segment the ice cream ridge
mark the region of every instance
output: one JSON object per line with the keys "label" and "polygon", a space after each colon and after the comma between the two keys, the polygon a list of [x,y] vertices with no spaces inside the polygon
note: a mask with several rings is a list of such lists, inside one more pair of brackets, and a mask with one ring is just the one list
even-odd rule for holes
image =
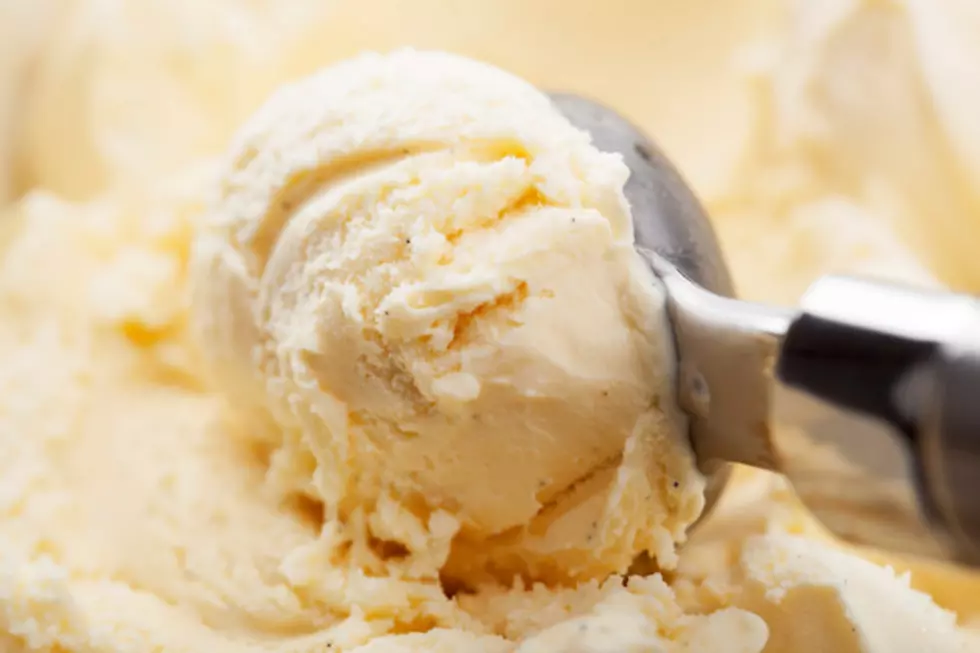
{"label": "ice cream ridge", "polygon": [[718,651],[743,653],[976,651],[978,646],[952,615],[909,586],[909,579],[846,551],[814,528],[776,477],[760,480],[758,502],[783,501],[762,523],[713,538],[710,522],[690,544],[687,533],[703,510],[703,489],[672,394],[673,357],[660,286],[633,251],[632,217],[622,189],[629,172],[617,155],[600,152],[533,86],[501,70],[449,54],[408,50],[359,56],[281,88],[239,132],[223,161],[141,198],[113,194],[78,205],[38,191],[5,216],[0,269],[0,404],[0,651],[424,652],[615,653]]}

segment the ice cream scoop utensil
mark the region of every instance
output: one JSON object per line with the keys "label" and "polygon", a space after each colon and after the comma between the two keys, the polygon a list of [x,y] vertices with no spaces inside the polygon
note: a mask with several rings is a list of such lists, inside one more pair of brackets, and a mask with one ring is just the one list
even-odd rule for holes
{"label": "ice cream scoop utensil", "polygon": [[677,170],[645,135],[609,108],[575,95],[553,94],[553,102],[572,123],[590,133],[598,149],[621,153],[631,172],[625,191],[633,210],[637,249],[665,286],[678,357],[678,401],[690,418],[690,435],[699,464],[712,481],[708,503],[715,499],[732,462],[783,472],[789,478],[803,501],[829,529],[850,542],[980,566],[980,307],[974,298],[947,293],[928,292],[857,278],[825,277],[814,283],[794,311],[735,300],[731,280],[706,213]]}

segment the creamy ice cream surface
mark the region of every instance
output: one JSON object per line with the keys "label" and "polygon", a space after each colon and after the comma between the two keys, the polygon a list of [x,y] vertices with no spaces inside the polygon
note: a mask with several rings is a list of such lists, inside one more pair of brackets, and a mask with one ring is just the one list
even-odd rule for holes
{"label": "creamy ice cream surface", "polygon": [[239,405],[265,405],[278,427],[273,472],[325,506],[326,516],[365,538],[409,551],[408,568],[419,555],[429,558],[455,536],[448,573],[464,580],[500,570],[506,579],[518,570],[532,578],[591,578],[624,571],[641,551],[672,567],[675,545],[702,509],[702,489],[672,397],[670,338],[656,284],[632,248],[631,218],[622,190],[628,171],[617,156],[600,153],[531,86],[497,69],[447,54],[403,51],[355,58],[281,90],[241,131],[197,251],[195,312],[207,354]]}
{"label": "creamy ice cream surface", "polygon": [[[741,468],[709,519],[684,536],[702,501],[674,404],[660,290],[632,253],[624,167],[564,121],[534,86],[581,91],[619,107],[665,144],[710,207],[741,291],[751,298],[790,303],[818,273],[852,271],[975,290],[968,244],[978,161],[970,120],[980,62],[969,54],[977,18],[967,0],[781,3],[635,0],[597,12],[595,3],[500,0],[459,4],[440,0],[142,2],[52,0],[3,22],[26,44],[0,88],[25,89],[5,110],[0,160],[13,164],[10,190],[29,192],[0,215],[0,652],[464,652],[482,653],[979,651],[980,577],[960,569],[845,548],[814,523],[782,479]],[[402,45],[453,50],[500,66],[431,51],[349,56]],[[944,207],[938,229],[929,231],[936,200]]]}

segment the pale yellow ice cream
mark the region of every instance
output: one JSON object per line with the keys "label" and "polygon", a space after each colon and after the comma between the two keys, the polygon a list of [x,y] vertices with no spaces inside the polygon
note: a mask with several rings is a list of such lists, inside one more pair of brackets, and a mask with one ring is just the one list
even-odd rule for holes
{"label": "pale yellow ice cream", "polygon": [[19,133],[23,126],[24,110],[26,103],[29,72],[38,55],[45,34],[53,24],[54,7],[48,2],[0,2],[0,206],[10,201],[17,190],[17,146]]}
{"label": "pale yellow ice cream", "polygon": [[[122,3],[67,0],[47,3],[59,12],[37,57],[22,54],[28,94],[7,106],[14,190],[36,189],[1,218],[0,243],[0,651],[324,651],[576,651],[976,651],[980,641],[967,627],[980,616],[978,574],[877,552],[845,550],[809,519],[780,479],[743,470],[709,521],[696,529],[672,572],[554,584],[501,584],[462,573],[477,591],[446,596],[460,586],[431,572],[462,552],[461,507],[443,511],[445,530],[404,531],[397,536],[431,544],[425,556],[370,541],[367,520],[322,509],[320,461],[300,453],[311,430],[277,423],[296,419],[263,384],[270,378],[230,346],[225,361],[245,361],[237,391],[212,379],[192,332],[203,316],[191,308],[190,249],[206,223],[205,197],[222,170],[197,160],[221,153],[245,117],[279,84],[362,50],[411,45],[457,51],[502,66],[542,87],[582,91],[621,109],[663,142],[709,205],[743,295],[791,303],[815,275],[830,271],[857,271],[980,291],[965,244],[975,236],[976,123],[980,61],[967,53],[980,32],[970,0],[809,2],[677,0],[627,2],[598,9],[595,3],[506,0],[460,4],[443,0]],[[387,524],[422,523],[399,502],[380,503]],[[228,306],[255,306],[253,297],[223,295]],[[531,551],[526,533],[513,542],[523,558]],[[259,410],[243,410],[240,393],[251,393]],[[909,582],[878,565],[912,571]]]}
{"label": "pale yellow ice cream", "polygon": [[517,570],[534,578],[589,578],[624,571],[641,551],[673,567],[675,544],[702,510],[702,487],[672,395],[672,356],[662,294],[632,245],[632,222],[622,189],[629,172],[618,156],[600,153],[532,86],[495,68],[443,53],[403,51],[388,56],[366,55],[281,89],[238,134],[197,250],[195,318],[200,324],[203,349],[238,406],[266,405],[276,424],[275,471],[325,505],[328,519],[419,556],[460,530],[451,573],[468,579],[496,571],[508,578]]}
{"label": "pale yellow ice cream", "polygon": [[869,274],[919,284],[939,284],[980,293],[980,278],[972,245],[980,236],[980,188],[975,181],[980,173],[980,123],[966,116],[980,115],[980,58],[976,53],[980,28],[980,6],[970,0],[860,2],[845,0],[797,3],[785,22],[785,32],[743,50],[738,58],[758,106],[744,163],[724,191],[706,198],[744,295],[784,303],[794,302],[816,275],[833,271]]}

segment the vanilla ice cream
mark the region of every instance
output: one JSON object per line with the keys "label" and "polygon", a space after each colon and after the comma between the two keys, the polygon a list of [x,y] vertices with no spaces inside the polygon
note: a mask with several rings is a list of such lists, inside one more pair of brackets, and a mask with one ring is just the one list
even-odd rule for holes
{"label": "vanilla ice cream", "polygon": [[[856,272],[978,292],[975,256],[978,101],[977,12],[970,0],[866,0],[800,1],[633,0],[598,8],[593,2],[401,0],[36,1],[32,11],[1,9],[11,72],[0,66],[0,170],[12,195],[28,194],[0,213],[0,648],[5,652],[413,652],[579,653],[667,651],[938,653],[980,650],[980,572],[841,546],[806,513],[782,478],[741,468],[709,518],[680,540],[700,483],[676,435],[657,288],[628,254],[629,215],[619,194],[623,169],[562,121],[534,88],[486,65],[438,54],[369,56],[333,65],[362,51],[412,46],[463,53],[517,74],[541,89],[578,91],[620,109],[663,145],[707,204],[743,297],[791,304],[819,273]],[[289,84],[242,128],[242,122],[279,86],[328,66],[312,78]]]}
{"label": "vanilla ice cream", "polygon": [[196,311],[205,350],[239,406],[265,405],[286,436],[274,455],[292,477],[308,458],[309,494],[326,505],[328,520],[364,520],[369,536],[423,554],[451,528],[460,530],[452,574],[526,573],[533,577],[594,577],[624,571],[641,551],[672,566],[674,549],[703,506],[702,488],[672,396],[672,362],[662,294],[632,247],[632,221],[622,190],[629,172],[618,156],[598,152],[534,87],[499,70],[447,54],[404,51],[389,56],[365,55],[282,89],[246,124],[231,150],[218,201],[198,246]]}
{"label": "vanilla ice cream", "polygon": [[[390,546],[372,552],[370,537],[343,537],[302,489],[315,483],[317,469],[295,469],[292,483],[284,482],[277,458],[290,449],[270,447],[269,433],[205,379],[199,349],[189,332],[189,253],[204,210],[200,200],[217,178],[209,167],[147,195],[109,196],[79,206],[38,191],[3,216],[0,301],[7,319],[0,320],[0,515],[0,642],[5,652],[50,651],[308,652],[330,650],[364,653],[563,651],[601,651],[618,641],[626,651],[682,651],[723,645],[725,650],[759,653],[767,638],[767,625],[761,617],[737,607],[704,607],[684,601],[659,575],[606,578],[552,585],[524,583],[520,575],[503,585],[472,571],[460,577],[474,586],[468,591],[437,573],[449,550],[432,517],[419,534],[432,548],[416,552],[406,506],[390,502],[369,521],[372,528],[389,526],[410,550],[406,559]],[[628,504],[610,514],[630,529]],[[629,486],[632,472],[621,468],[614,475]],[[519,542],[513,555],[534,555]]]}

